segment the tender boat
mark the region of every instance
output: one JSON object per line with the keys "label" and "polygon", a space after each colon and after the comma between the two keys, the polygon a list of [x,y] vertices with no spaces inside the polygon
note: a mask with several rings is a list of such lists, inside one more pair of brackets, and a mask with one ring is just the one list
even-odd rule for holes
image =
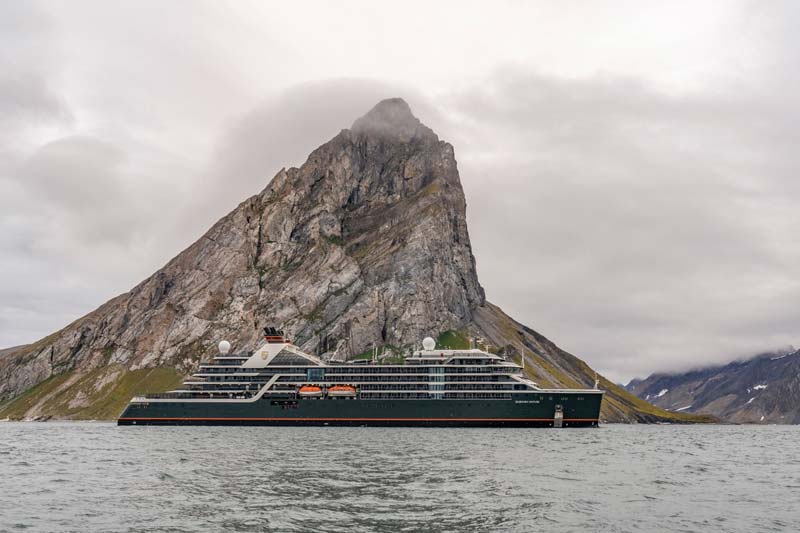
{"label": "tender boat", "polygon": [[322,397],[323,391],[321,387],[313,385],[302,385],[298,391],[298,395],[302,397]]}
{"label": "tender boat", "polygon": [[357,396],[357,392],[356,387],[349,385],[332,385],[327,390],[327,395],[330,397],[353,397]]}

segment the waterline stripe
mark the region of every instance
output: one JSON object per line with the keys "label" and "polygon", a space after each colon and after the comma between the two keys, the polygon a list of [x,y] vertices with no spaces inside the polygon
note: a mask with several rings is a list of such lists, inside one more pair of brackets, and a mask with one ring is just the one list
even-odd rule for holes
{"label": "waterline stripe", "polygon": [[[347,418],[325,417],[277,417],[261,418],[207,417],[156,417],[152,418],[140,417],[122,417],[117,420],[127,420],[131,421],[138,420],[148,421],[153,420],[176,421],[292,421],[474,421],[483,421],[487,422],[502,421],[506,422],[523,421],[549,422],[555,420],[550,418]],[[598,419],[575,418],[569,419],[564,417],[563,422],[598,422]]]}

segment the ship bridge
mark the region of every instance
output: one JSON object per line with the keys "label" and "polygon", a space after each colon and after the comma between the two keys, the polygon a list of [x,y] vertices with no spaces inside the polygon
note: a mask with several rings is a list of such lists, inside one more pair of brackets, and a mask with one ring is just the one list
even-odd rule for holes
{"label": "ship bridge", "polygon": [[477,349],[443,349],[439,350],[433,349],[422,349],[414,352],[411,357],[406,358],[406,364],[501,364],[506,363],[505,359],[499,356]]}

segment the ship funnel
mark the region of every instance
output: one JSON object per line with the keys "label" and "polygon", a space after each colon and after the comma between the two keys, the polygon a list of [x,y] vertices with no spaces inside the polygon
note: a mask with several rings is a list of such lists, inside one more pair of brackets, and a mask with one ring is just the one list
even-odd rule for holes
{"label": "ship funnel", "polygon": [[229,353],[231,348],[231,344],[226,340],[224,340],[219,343],[218,348],[219,352],[223,355],[225,355]]}

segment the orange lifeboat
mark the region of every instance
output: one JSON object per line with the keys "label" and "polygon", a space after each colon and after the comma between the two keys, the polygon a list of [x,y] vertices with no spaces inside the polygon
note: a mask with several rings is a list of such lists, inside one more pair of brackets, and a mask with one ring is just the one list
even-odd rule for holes
{"label": "orange lifeboat", "polygon": [[328,396],[333,397],[356,397],[356,387],[349,385],[335,385],[328,388]]}
{"label": "orange lifeboat", "polygon": [[299,396],[306,397],[322,397],[322,389],[320,386],[312,385],[304,385],[300,387],[298,392]]}

